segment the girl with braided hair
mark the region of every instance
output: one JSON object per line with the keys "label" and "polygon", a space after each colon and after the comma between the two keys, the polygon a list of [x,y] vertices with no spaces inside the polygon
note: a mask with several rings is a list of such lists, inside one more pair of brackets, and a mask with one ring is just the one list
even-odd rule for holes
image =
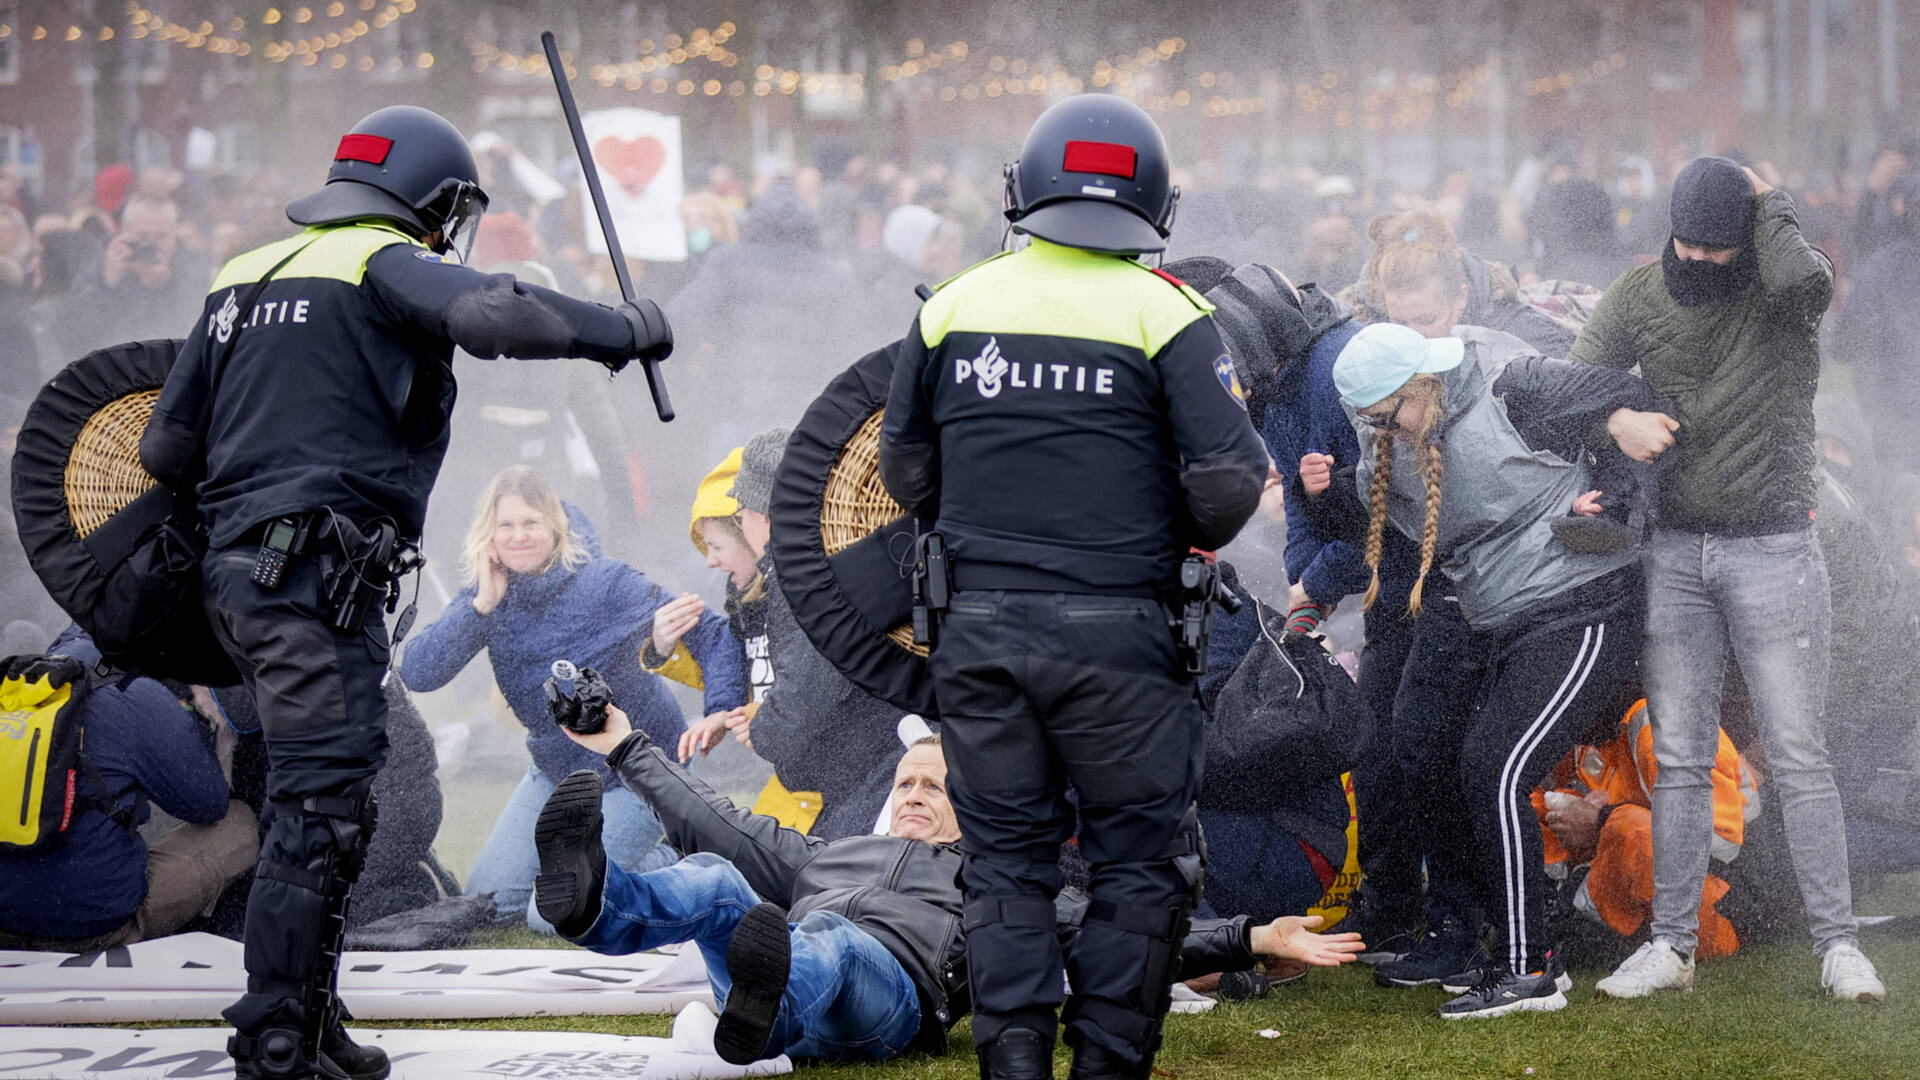
{"label": "girl with braided hair", "polygon": [[1559,515],[1599,513],[1599,486],[1623,482],[1626,459],[1613,444],[1587,445],[1586,435],[1617,410],[1648,411],[1653,395],[1636,377],[1536,356],[1516,337],[1478,327],[1457,327],[1454,336],[1429,339],[1406,327],[1381,323],[1364,329],[1344,348],[1332,371],[1341,398],[1371,455],[1355,468],[1350,484],[1334,483],[1330,460],[1310,454],[1301,463],[1301,481],[1327,528],[1362,537],[1368,562],[1377,568],[1389,525],[1419,544],[1422,577],[1437,563],[1451,589],[1439,597],[1424,580],[1408,596],[1409,610],[1429,612],[1416,626],[1414,650],[1450,649],[1449,677],[1404,682],[1394,710],[1419,725],[1415,747],[1396,745],[1425,804],[1415,816],[1431,860],[1465,869],[1494,925],[1499,948],[1481,970],[1440,980],[1469,989],[1438,1009],[1445,1019],[1563,1009],[1568,987],[1545,930],[1545,879],[1539,826],[1527,798],[1535,785],[1596,721],[1619,715],[1637,692],[1643,600],[1636,552],[1587,553],[1557,541],[1551,523]]}

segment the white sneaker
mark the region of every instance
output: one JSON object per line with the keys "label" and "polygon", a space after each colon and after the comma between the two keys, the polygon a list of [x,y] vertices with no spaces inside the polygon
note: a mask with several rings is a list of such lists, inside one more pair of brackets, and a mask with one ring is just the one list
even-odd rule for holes
{"label": "white sneaker", "polygon": [[1855,1002],[1884,1002],[1887,992],[1873,965],[1854,944],[1841,944],[1829,948],[1822,958],[1822,984],[1836,999]]}
{"label": "white sneaker", "polygon": [[1598,996],[1614,998],[1640,998],[1665,989],[1693,990],[1694,960],[1682,956],[1664,940],[1656,939],[1645,944],[1619,965],[1611,975],[1598,981],[1595,988]]}

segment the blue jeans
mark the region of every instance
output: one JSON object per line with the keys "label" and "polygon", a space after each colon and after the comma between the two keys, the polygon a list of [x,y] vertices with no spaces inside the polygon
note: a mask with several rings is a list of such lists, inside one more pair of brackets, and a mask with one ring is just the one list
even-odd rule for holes
{"label": "blue jeans", "polygon": [[[540,917],[533,904],[533,885],[540,868],[533,834],[539,813],[557,786],[536,767],[531,766],[504,806],[465,886],[468,893],[492,892],[495,899],[497,923],[517,924],[522,921],[537,933],[555,934],[553,927]],[[603,798],[603,842],[610,862],[642,872],[670,864],[679,856],[663,839],[663,827],[646,803],[620,785],[609,785]]]}
{"label": "blue jeans", "polygon": [[[884,1061],[904,1054],[918,1032],[921,1015],[916,989],[902,966],[875,938],[836,913],[815,910],[792,926],[789,979],[766,1054],[839,1061]],[[702,952],[716,1001],[723,1005],[731,988],[725,957],[736,925],[747,910],[761,902],[741,873],[722,856],[699,852],[662,869],[640,874],[608,864],[600,917],[575,943],[605,955],[623,955],[691,940]]]}
{"label": "blue jeans", "polygon": [[1652,797],[1655,890],[1650,933],[1687,952],[1696,945],[1697,911],[1713,837],[1712,781],[1726,656],[1729,647],[1749,688],[1755,723],[1766,755],[1768,776],[1762,795],[1779,800],[1786,836],[1817,953],[1855,939],[1843,812],[1825,746],[1825,706],[1829,664],[1830,622],[1828,575],[1816,535],[1810,527],[1796,532],[1735,538],[1658,529],[1647,557],[1648,614],[1643,670],[1659,770]]}

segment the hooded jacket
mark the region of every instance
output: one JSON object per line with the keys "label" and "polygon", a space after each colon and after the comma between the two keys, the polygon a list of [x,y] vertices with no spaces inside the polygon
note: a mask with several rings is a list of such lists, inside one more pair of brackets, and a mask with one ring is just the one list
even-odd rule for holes
{"label": "hooded jacket", "polygon": [[1661,262],[1630,270],[1607,290],[1567,358],[1625,370],[1639,364],[1641,376],[1659,397],[1671,401],[1682,426],[1675,446],[1663,455],[1656,520],[1665,528],[1742,537],[1807,529],[1816,501],[1813,399],[1820,370],[1819,325],[1834,291],[1833,263],[1802,236],[1791,196],[1774,188],[1755,200],[1755,275],[1730,295],[1691,307],[1680,306],[1668,293]]}
{"label": "hooded jacket", "polygon": [[[675,597],[638,570],[600,554],[592,524],[578,508],[568,506],[568,520],[593,556],[575,570],[558,563],[541,574],[512,577],[505,594],[491,614],[482,616],[472,607],[478,585],[467,584],[437,620],[418,632],[405,649],[400,671],[409,688],[425,692],[444,686],[484,647],[497,683],[515,715],[528,730],[527,745],[536,766],[556,784],[574,770],[589,769],[608,775],[598,756],[571,742],[547,713],[543,685],[556,658],[595,668],[609,684],[614,700],[638,728],[663,741],[676,741],[686,725],[676,702],[660,678],[643,671],[638,654],[651,635],[654,612]],[[723,711],[745,704],[748,694],[741,650],[725,619],[708,611],[685,639],[704,672],[706,713]]]}
{"label": "hooded jacket", "polygon": [[[1598,486],[1581,450],[1587,433],[1617,407],[1650,408],[1652,395],[1630,374],[1595,380],[1567,363],[1537,356],[1517,337],[1477,327],[1457,327],[1455,333],[1468,344],[1461,365],[1438,376],[1444,389],[1443,491],[1438,546],[1444,572],[1456,584],[1463,613],[1475,630],[1495,629],[1566,591],[1635,564],[1640,556],[1631,550],[1608,555],[1576,554],[1553,538],[1550,521],[1568,513],[1576,497]],[[1414,447],[1396,439],[1393,475],[1387,496],[1390,523],[1417,544],[1424,528],[1426,496]],[[1372,483],[1373,459],[1363,455],[1355,473],[1354,495],[1363,500]],[[1357,433],[1371,436],[1354,414],[1348,410]]]}
{"label": "hooded jacket", "polygon": [[[901,965],[916,986],[922,1023],[914,1048],[936,1053],[945,1050],[947,1029],[971,1010],[966,950],[962,927],[963,895],[958,882],[960,846],[870,834],[829,841],[780,827],[773,818],[741,809],[684,770],[638,730],[607,755],[606,764],[622,784],[645,800],[662,822],[669,842],[684,854],[710,852],[734,864],[759,898],[785,906],[793,923],[815,910],[837,913],[877,940]],[[1195,920],[1182,948],[1182,972],[1193,973],[1246,969],[1256,962],[1250,948],[1251,920],[1243,915],[1228,920]],[[1063,893],[1056,902],[1057,934],[1070,944],[1085,908],[1073,895]]]}

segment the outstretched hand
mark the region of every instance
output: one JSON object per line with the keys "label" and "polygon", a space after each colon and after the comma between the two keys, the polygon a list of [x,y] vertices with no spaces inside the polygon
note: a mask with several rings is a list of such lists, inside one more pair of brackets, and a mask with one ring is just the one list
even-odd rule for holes
{"label": "outstretched hand", "polygon": [[1261,957],[1293,960],[1314,966],[1337,966],[1351,961],[1366,948],[1357,932],[1326,934],[1314,932],[1325,923],[1320,916],[1282,916],[1265,925],[1255,927],[1251,934],[1252,952]]}
{"label": "outstretched hand", "polygon": [[1597,490],[1590,490],[1576,497],[1571,509],[1573,515],[1583,517],[1596,517],[1605,511],[1601,501],[1604,492]]}

